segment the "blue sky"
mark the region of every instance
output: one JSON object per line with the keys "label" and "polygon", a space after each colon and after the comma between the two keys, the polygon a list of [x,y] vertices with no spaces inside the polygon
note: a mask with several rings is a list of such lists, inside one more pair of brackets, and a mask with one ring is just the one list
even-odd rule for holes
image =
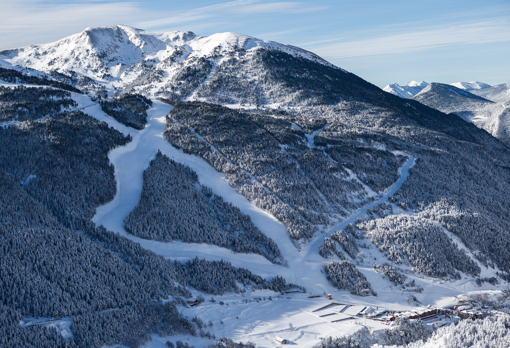
{"label": "blue sky", "polygon": [[232,31],[302,47],[318,54],[332,63],[356,74],[380,87],[393,82],[404,84],[411,80],[423,80],[430,82],[482,81],[491,84],[510,82],[510,0],[438,0],[391,1],[369,0],[346,1],[342,0],[288,1],[243,0],[231,1],[202,0],[198,1],[148,0],[144,1],[60,0],[0,0],[2,19],[0,23],[0,49],[50,42],[81,31],[87,27],[122,24],[153,31],[190,30],[199,35],[208,35],[218,32]]}

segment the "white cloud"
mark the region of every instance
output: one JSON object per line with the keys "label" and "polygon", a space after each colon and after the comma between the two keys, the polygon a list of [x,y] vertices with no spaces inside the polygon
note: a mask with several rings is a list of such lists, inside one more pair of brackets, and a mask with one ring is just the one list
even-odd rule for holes
{"label": "white cloud", "polygon": [[180,23],[191,22],[211,17],[219,12],[227,10],[236,7],[249,5],[259,1],[260,0],[239,0],[198,8],[187,11],[183,11],[178,13],[174,13],[170,16],[166,18],[162,18],[158,16],[160,19],[143,22],[139,24],[145,28],[152,28],[170,25],[174,25]]}
{"label": "white cloud", "polygon": [[296,13],[311,12],[319,10],[325,7],[307,7],[303,6],[303,3],[297,2],[271,2],[273,3],[268,3],[249,5],[241,6],[231,10],[230,12],[238,13],[242,14],[279,13]]}
{"label": "white cloud", "polygon": [[237,0],[194,9],[192,10],[173,13],[164,19],[160,15],[157,20],[152,20],[140,23],[139,26],[145,28],[160,28],[185,23],[197,22],[204,19],[216,17],[223,17],[238,14],[256,14],[279,13],[299,13],[316,11],[324,8],[322,7],[306,7],[300,2],[273,2],[257,4],[260,0]]}
{"label": "white cloud", "polygon": [[139,4],[134,2],[120,3],[116,2],[98,3],[86,3],[59,5],[37,1],[13,1],[2,5],[2,19],[0,23],[0,49],[16,47],[31,44],[50,42],[81,31],[87,27],[96,26],[103,26],[117,24],[129,24],[144,18],[149,18],[155,14],[140,9]]}
{"label": "white cloud", "polygon": [[144,3],[132,1],[122,2],[115,0],[83,0],[76,2],[71,0],[66,4],[41,0],[25,0],[9,1],[3,0],[2,8],[2,19],[0,23],[0,50],[10,48],[55,41],[67,36],[80,32],[88,27],[122,24],[148,30],[206,30],[213,27],[228,27],[233,17],[240,18],[240,16],[252,14],[260,16],[269,13],[296,13],[316,11],[319,7],[307,7],[305,3],[299,2],[273,2],[259,3],[261,0],[239,0],[223,2],[208,6],[183,11],[145,10]]}
{"label": "white cloud", "polygon": [[359,40],[347,41],[323,45],[311,43],[302,45],[322,56],[332,59],[338,59],[367,56],[399,54],[408,53],[447,47],[451,47],[457,45],[471,45],[495,42],[501,42],[510,41],[510,22],[507,18],[488,21],[455,25],[430,27],[406,33],[391,34],[380,37],[376,37]]}

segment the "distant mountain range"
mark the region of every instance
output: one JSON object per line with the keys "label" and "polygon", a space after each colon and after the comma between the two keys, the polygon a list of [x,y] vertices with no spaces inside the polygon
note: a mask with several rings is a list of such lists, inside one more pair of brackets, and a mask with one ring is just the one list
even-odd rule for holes
{"label": "distant mountain range", "polygon": [[423,104],[446,113],[453,113],[475,124],[479,127],[484,129],[510,146],[510,120],[509,116],[510,90],[510,83],[505,83],[493,86],[480,82],[475,81],[471,82],[458,82],[450,84],[419,82],[412,81],[403,87],[395,83],[387,86],[382,90],[404,98],[408,98],[416,100]]}
{"label": "distant mountain range", "polygon": [[491,86],[485,83],[480,82],[476,81],[473,81],[469,82],[459,82],[451,83],[451,85],[460,89],[468,91],[474,90],[478,90],[488,88],[492,87]]}
{"label": "distant mountain range", "polygon": [[503,83],[485,89],[475,90],[471,91],[471,93],[477,95],[494,102],[500,102],[504,103],[510,101],[510,83]]}
{"label": "distant mountain range", "polygon": [[477,106],[493,102],[459,88],[450,85],[438,83],[431,83],[414,96],[411,98],[431,107],[432,106],[442,112],[449,113],[457,111],[466,107],[466,103],[475,103]]}
{"label": "distant mountain range", "polygon": [[[384,91],[391,93],[398,96],[402,98],[411,98],[417,94],[430,84],[422,80],[419,82],[415,81],[411,81],[403,86],[396,83],[390,84],[383,88]],[[469,91],[489,88],[492,86],[481,82],[474,81],[470,82],[458,82],[449,84],[461,90]]]}

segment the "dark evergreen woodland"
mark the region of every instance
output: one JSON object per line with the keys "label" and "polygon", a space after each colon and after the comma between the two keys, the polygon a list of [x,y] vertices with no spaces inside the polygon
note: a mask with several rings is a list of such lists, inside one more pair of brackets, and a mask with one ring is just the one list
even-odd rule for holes
{"label": "dark evergreen woodland", "polygon": [[[359,205],[373,200],[368,195],[370,188],[361,181],[354,179],[345,163],[340,163],[322,149],[316,149],[314,144],[310,145],[303,131],[288,117],[276,118],[264,113],[246,114],[216,105],[194,102],[173,103],[174,107],[168,120],[165,135],[169,142],[188,153],[201,156],[217,169],[225,174],[231,186],[260,207],[269,211],[287,225],[292,238],[296,239],[309,238],[318,230],[317,226],[330,224],[332,218],[345,216]],[[387,173],[385,181],[373,187],[378,190],[385,188],[397,177],[398,163],[395,156],[390,153],[372,151],[373,158],[383,157],[373,167],[384,166],[380,173]],[[366,182],[370,183],[374,180],[367,177]]]}
{"label": "dark evergreen woodland", "polygon": [[[183,264],[174,262],[179,281],[183,285],[192,287],[204,292],[216,295],[221,295],[229,291],[235,290],[237,292],[242,292],[244,287],[252,286],[256,289],[268,289],[282,293],[287,290],[296,289],[305,291],[305,289],[295,284],[287,284],[284,278],[277,276],[270,281],[264,279],[243,268],[235,268],[229,262],[223,261],[215,262],[217,261],[210,262],[196,258],[192,261],[188,261]],[[244,285],[240,288],[237,284]]]}
{"label": "dark evergreen woodland", "polygon": [[14,87],[6,87],[0,86],[0,121],[21,121],[32,120],[58,113],[67,109],[79,106],[71,97],[71,93],[66,91],[56,89],[33,87],[18,86]]}
{"label": "dark evergreen woodland", "polygon": [[33,85],[48,86],[77,93],[82,93],[82,91],[74,87],[69,84],[61,82],[55,80],[51,80],[47,78],[25,74],[15,70],[2,68],[0,66],[0,80],[10,83],[17,84],[24,84]]}
{"label": "dark evergreen woodland", "polygon": [[64,226],[73,229],[80,230],[91,225],[90,219],[94,215],[96,207],[105,203],[113,198],[116,190],[113,169],[107,157],[108,151],[115,147],[126,144],[130,139],[125,137],[120,133],[108,127],[106,123],[101,123],[81,112],[56,114],[37,122],[28,121],[19,127],[10,127],[6,129],[0,128],[0,168],[22,186],[27,193],[48,207]]}
{"label": "dark evergreen woodland", "polygon": [[151,100],[139,94],[125,94],[111,100],[104,100],[99,102],[103,111],[125,125],[140,130],[145,127],[147,115],[147,110],[152,104]]}
{"label": "dark evergreen woodland", "polygon": [[172,160],[158,152],[155,159],[151,161],[150,166],[144,173],[144,183],[141,200],[128,216],[125,221],[126,231],[143,238],[168,242],[174,240],[180,240],[187,243],[204,243],[217,245],[242,253],[257,253],[276,263],[283,263],[280,250],[276,244],[262,233],[252,222],[249,216],[245,215],[236,207],[216,195],[208,188],[199,184],[197,174],[189,168]]}
{"label": "dark evergreen woodland", "polygon": [[370,295],[368,294],[376,295],[376,294],[371,285],[363,274],[359,271],[356,268],[353,264],[347,261],[340,261],[338,262],[330,262],[324,266],[328,280],[337,288],[341,290],[349,290],[352,294],[359,295]]}
{"label": "dark evergreen woodland", "polygon": [[[269,282],[244,270],[239,270],[226,263],[211,263],[200,259],[188,264],[172,263],[125,238],[100,228],[96,229],[90,220],[98,206],[112,199],[116,190],[113,169],[106,156],[112,148],[126,144],[130,140],[111,128],[80,112],[54,114],[48,118],[35,121],[28,120],[18,125],[0,129],[0,289],[0,345],[26,347],[101,347],[106,344],[139,344],[147,342],[150,333],[196,332],[194,328],[173,309],[158,302],[171,296],[190,296],[190,292],[180,285],[197,287],[211,293],[241,291],[234,279],[240,284],[279,291],[294,287],[278,277]],[[53,318],[72,317],[73,339],[64,339],[53,329],[43,325],[19,326],[20,318],[34,316]],[[214,281],[206,278],[214,274]]]}

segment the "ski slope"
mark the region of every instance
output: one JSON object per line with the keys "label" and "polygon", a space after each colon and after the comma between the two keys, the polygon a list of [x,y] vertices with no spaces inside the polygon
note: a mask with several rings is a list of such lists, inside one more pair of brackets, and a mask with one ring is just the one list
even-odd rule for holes
{"label": "ski slope", "polygon": [[380,204],[386,202],[388,198],[398,191],[409,176],[409,169],[413,167],[415,163],[414,157],[409,155],[407,161],[403,167],[399,169],[399,179],[390,187],[384,192],[381,198],[366,206],[357,211],[357,212],[319,237],[307,246],[307,251],[306,260],[315,261],[325,261],[317,252],[319,245],[323,242],[326,237],[330,237],[336,231],[344,229],[347,225],[352,224],[359,218],[363,218],[366,214],[367,210],[374,208]]}
{"label": "ski slope", "polygon": [[[334,288],[326,284],[325,278],[318,268],[321,264],[308,264],[304,269],[303,261],[308,259],[323,260],[317,253],[319,243],[327,236],[364,215],[367,210],[387,200],[405,181],[409,175],[408,171],[415,159],[411,157],[402,169],[400,178],[380,199],[360,210],[342,223],[318,238],[301,251],[297,250],[290,238],[285,226],[268,213],[255,206],[231,187],[223,174],[218,172],[204,160],[198,157],[186,154],[172,146],[163,136],[166,126],[165,117],[173,108],[156,100],[148,112],[148,126],[133,136],[133,141],[110,152],[109,159],[114,166],[117,185],[117,192],[113,200],[97,209],[92,221],[112,231],[117,232],[162,256],[169,258],[188,259],[196,256],[210,260],[226,259],[236,266],[247,268],[253,272],[262,276],[274,276],[278,274],[285,277],[289,281],[307,286],[324,287],[324,291],[333,292]],[[198,174],[200,183],[210,187],[214,192],[241,209],[245,214],[249,215],[256,226],[264,233],[278,244],[284,258],[289,263],[289,267],[274,265],[260,255],[235,253],[228,249],[212,245],[175,242],[170,243],[147,240],[130,235],[124,228],[124,220],[140,201],[143,184],[143,173],[148,167],[158,150],[172,159],[190,167]]]}
{"label": "ski slope", "polygon": [[[93,221],[97,226],[102,225],[109,230],[115,232],[168,259],[184,261],[196,257],[208,260],[227,260],[237,267],[243,267],[263,277],[283,276],[287,281],[305,286],[309,294],[331,293],[334,299],[346,303],[400,310],[409,308],[409,296],[394,289],[388,281],[371,266],[371,261],[356,266],[367,278],[379,296],[359,297],[333,287],[323,272],[323,264],[329,262],[318,255],[318,246],[326,237],[365,216],[367,211],[388,200],[405,182],[409,176],[409,171],[415,163],[414,157],[407,154],[408,160],[399,171],[399,179],[372,203],[360,209],[344,221],[309,242],[298,250],[291,240],[285,226],[271,215],[257,207],[231,187],[225,177],[201,158],[186,154],[172,146],[163,136],[166,126],[166,116],[174,107],[153,100],[153,105],[148,111],[148,124],[145,129],[138,131],[122,125],[105,115],[97,105],[88,107],[87,113],[106,122],[123,133],[132,135],[133,140],[125,146],[113,149],[108,156],[115,169],[117,191],[113,200],[97,209]],[[198,175],[200,183],[210,187],[212,191],[238,207],[245,214],[249,215],[256,226],[277,243],[288,266],[275,265],[260,255],[235,253],[228,249],[212,245],[185,243],[178,241],[168,243],[142,239],[129,234],[124,227],[124,220],[140,201],[143,184],[143,173],[155,156],[158,150],[175,161],[191,167]],[[242,322],[235,320],[229,327],[222,326],[221,334],[239,341],[249,337],[254,343],[272,346],[272,335],[279,333],[289,334],[295,344],[306,347],[318,342],[320,336],[349,334],[361,327],[353,324],[340,324],[317,318],[310,314],[317,305],[317,299],[309,299],[306,294],[295,294],[287,305],[283,301],[278,304],[279,315],[265,315],[255,303],[222,309],[225,315],[249,315],[258,320]],[[462,285],[469,285],[469,280],[445,283],[438,279],[424,278],[418,275],[405,274],[426,290],[421,294],[414,294],[424,304],[432,304],[446,301],[462,293]],[[209,305],[185,310],[190,316],[199,315],[207,319],[218,315],[218,305]],[[369,249],[361,251],[382,263],[386,257],[373,245]],[[230,297],[237,304],[246,296],[252,299],[259,292],[248,294],[234,294],[222,296],[222,301]],[[302,330],[288,331],[288,319],[301,324]],[[148,347],[162,347],[163,341],[156,338]],[[265,326],[261,329],[262,321]]]}
{"label": "ski slope", "polygon": [[[114,166],[117,185],[117,192],[113,200],[97,209],[93,221],[138,243],[149,250],[168,258],[186,260],[197,256],[209,260],[217,260],[222,259],[230,261],[233,265],[246,268],[257,274],[270,277],[278,274],[290,281],[304,286],[308,289],[320,289],[329,293],[339,291],[332,287],[321,272],[322,264],[325,260],[318,255],[318,245],[328,236],[365,215],[367,210],[385,201],[399,189],[409,176],[409,171],[415,160],[410,155],[407,162],[400,170],[400,177],[379,199],[361,209],[340,224],[314,239],[301,250],[297,249],[291,240],[285,226],[271,215],[257,207],[231,187],[225,177],[201,158],[186,154],[170,145],[163,136],[166,126],[165,116],[172,110],[170,106],[154,100],[153,107],[148,110],[148,126],[140,131],[130,131],[134,139],[125,146],[112,150],[108,157]],[[124,227],[124,220],[140,201],[143,184],[143,173],[148,167],[158,150],[172,159],[190,167],[198,174],[200,183],[210,187],[214,193],[220,195],[227,201],[240,208],[242,212],[250,216],[255,225],[264,233],[278,244],[289,267],[274,265],[260,255],[235,253],[228,249],[206,244],[193,244],[178,242],[161,242],[148,240],[136,237],[127,233]],[[93,116],[98,117],[98,113],[89,111]],[[344,294],[354,301],[351,295]],[[124,134],[126,129],[120,129]]]}

